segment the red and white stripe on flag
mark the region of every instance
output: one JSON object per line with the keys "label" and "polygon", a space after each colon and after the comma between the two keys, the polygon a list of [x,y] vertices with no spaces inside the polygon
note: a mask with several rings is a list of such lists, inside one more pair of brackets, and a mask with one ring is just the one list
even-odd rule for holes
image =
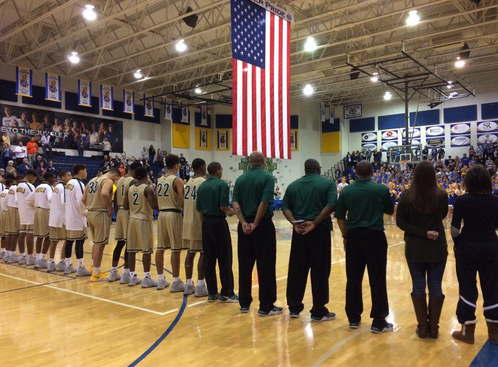
{"label": "red and white stripe on flag", "polygon": [[236,59],[232,59],[233,67],[233,121],[232,138],[233,154],[245,156],[256,150],[262,152],[266,157],[286,159],[291,159],[290,135],[290,23],[266,10],[265,55],[265,65],[264,69]]}

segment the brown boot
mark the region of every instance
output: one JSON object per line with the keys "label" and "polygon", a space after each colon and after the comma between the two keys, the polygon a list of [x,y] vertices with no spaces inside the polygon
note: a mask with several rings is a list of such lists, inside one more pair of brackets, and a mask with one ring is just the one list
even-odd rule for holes
{"label": "brown boot", "polygon": [[496,320],[494,320],[486,319],[488,329],[489,341],[493,344],[498,344],[498,321]]}
{"label": "brown boot", "polygon": [[418,324],[417,327],[416,332],[420,338],[426,338],[428,334],[429,329],[427,309],[427,299],[426,295],[420,296],[414,296],[412,293],[412,299],[417,320]]}
{"label": "brown boot", "polygon": [[463,325],[462,323],[462,327],[461,331],[456,331],[452,333],[452,337],[457,340],[470,344],[474,344],[474,339],[475,329],[477,321],[478,320],[466,321]]}
{"label": "brown boot", "polygon": [[429,337],[432,338],[437,339],[438,337],[439,322],[445,296],[444,295],[440,296],[433,296],[429,295],[429,313],[428,317],[429,321]]}

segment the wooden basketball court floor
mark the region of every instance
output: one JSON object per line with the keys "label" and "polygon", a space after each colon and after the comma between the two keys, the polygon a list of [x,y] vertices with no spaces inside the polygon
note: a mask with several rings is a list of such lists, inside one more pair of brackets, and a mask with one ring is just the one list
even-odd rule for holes
{"label": "wooden basketball court floor", "polygon": [[[482,311],[482,297],[478,302],[478,319],[475,346],[454,342],[449,333],[459,327],[455,315],[458,290],[451,239],[449,243],[449,256],[443,286],[447,298],[443,309],[439,340],[419,339],[415,333],[416,322],[410,297],[411,281],[405,258],[402,232],[393,225],[386,225],[389,247],[387,274],[390,310],[389,321],[395,324],[394,332],[377,335],[370,333],[370,293],[365,273],[363,323],[358,330],[350,330],[344,309],[346,276],[342,240],[338,227],[333,234],[332,269],[330,279],[330,310],[337,313],[337,320],[318,323],[310,321],[311,291],[309,284],[305,297],[305,310],[298,319],[290,319],[285,300],[286,282],[290,248],[291,228],[281,214],[277,213],[274,219],[278,231],[277,268],[278,305],[285,308],[284,314],[266,318],[258,316],[258,284],[255,276],[253,291],[254,301],[249,314],[240,314],[238,304],[207,303],[205,298],[185,297],[181,294],[121,285],[117,282],[90,284],[89,280],[55,273],[49,274],[22,266],[0,264],[0,353],[0,366],[209,366],[417,366],[496,366],[497,347],[486,344],[487,332]],[[237,289],[238,277],[236,219],[230,218],[234,255],[234,275]],[[113,241],[106,249],[103,270],[110,270]],[[89,240],[85,246],[85,261],[89,266],[91,246]],[[141,263],[137,263],[138,275],[142,275]],[[165,266],[170,269],[168,252]],[[153,277],[157,279],[156,271],[152,269]]]}

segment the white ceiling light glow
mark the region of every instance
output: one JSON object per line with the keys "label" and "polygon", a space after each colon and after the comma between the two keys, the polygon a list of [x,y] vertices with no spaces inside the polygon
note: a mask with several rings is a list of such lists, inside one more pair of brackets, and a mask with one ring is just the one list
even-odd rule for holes
{"label": "white ceiling light glow", "polygon": [[184,40],[183,39],[178,41],[175,47],[178,52],[183,52],[187,50],[187,45],[186,45]]}
{"label": "white ceiling light glow", "polygon": [[455,67],[460,68],[464,67],[466,63],[465,62],[459,55],[457,58],[457,61],[455,63]]}
{"label": "white ceiling light glow", "polygon": [[92,5],[86,5],[85,7],[86,9],[82,12],[84,18],[91,21],[95,20],[97,17],[97,15],[95,11],[94,10],[95,7]]}
{"label": "white ceiling light glow", "polygon": [[143,77],[143,73],[142,75],[141,69],[138,69],[134,74],[135,78],[140,79],[144,78]]}
{"label": "white ceiling light glow", "polygon": [[317,46],[316,42],[313,37],[308,37],[305,43],[304,48],[306,52],[312,52],[316,50]]}
{"label": "white ceiling light glow", "polygon": [[196,94],[201,94],[202,93],[202,89],[198,87],[194,90]]}
{"label": "white ceiling light glow", "polygon": [[408,26],[412,26],[416,25],[420,22],[420,18],[416,10],[413,10],[409,12],[409,15],[407,19],[406,18],[406,23]]}
{"label": "white ceiling light glow", "polygon": [[312,85],[310,84],[306,84],[304,88],[303,89],[303,94],[307,96],[309,96],[313,94],[314,93],[314,89]]}
{"label": "white ceiling light glow", "polygon": [[73,51],[68,57],[69,61],[74,64],[76,64],[80,62],[80,57],[79,59],[78,53]]}
{"label": "white ceiling light glow", "polygon": [[390,91],[386,91],[384,95],[384,100],[391,100],[392,96],[391,92]]}
{"label": "white ceiling light glow", "polygon": [[452,89],[454,86],[452,81],[448,81],[447,89]]}
{"label": "white ceiling light glow", "polygon": [[379,79],[378,74],[379,73],[375,72],[372,74],[371,81],[373,82],[377,82]]}

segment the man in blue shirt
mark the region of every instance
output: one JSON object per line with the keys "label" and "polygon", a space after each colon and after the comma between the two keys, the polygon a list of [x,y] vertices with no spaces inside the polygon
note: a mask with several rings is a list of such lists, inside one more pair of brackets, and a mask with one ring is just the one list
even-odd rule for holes
{"label": "man in blue shirt", "polygon": [[25,177],[27,174],[27,170],[32,168],[31,165],[29,165],[27,158],[24,158],[22,162],[19,166],[18,169],[18,173]]}
{"label": "man in blue shirt", "polygon": [[468,166],[469,162],[469,158],[467,157],[466,153],[464,153],[462,158],[461,159],[461,163],[464,165]]}

